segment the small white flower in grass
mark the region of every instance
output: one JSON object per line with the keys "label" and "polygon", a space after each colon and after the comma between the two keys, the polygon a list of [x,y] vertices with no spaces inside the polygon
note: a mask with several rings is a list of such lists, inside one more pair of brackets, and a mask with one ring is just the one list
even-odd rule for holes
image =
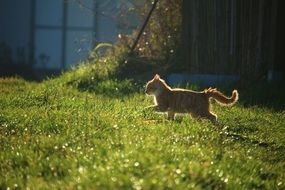
{"label": "small white flower in grass", "polygon": [[141,190],[143,188],[138,184],[136,184],[132,187],[136,190]]}
{"label": "small white flower in grass", "polygon": [[78,170],[81,175],[84,171],[84,167],[80,166]]}
{"label": "small white flower in grass", "polygon": [[224,176],[223,175],[223,171],[222,171],[217,175],[220,177]]}
{"label": "small white flower in grass", "polygon": [[180,169],[176,169],[176,171],[175,171],[177,174],[181,174],[181,170]]}
{"label": "small white flower in grass", "polygon": [[180,183],[179,179],[175,179],[175,184],[179,184]]}
{"label": "small white flower in grass", "polygon": [[114,182],[118,181],[117,180],[117,178],[115,177],[111,177],[111,180]]}
{"label": "small white flower in grass", "polygon": [[135,162],[134,166],[137,167],[141,164],[139,162]]}

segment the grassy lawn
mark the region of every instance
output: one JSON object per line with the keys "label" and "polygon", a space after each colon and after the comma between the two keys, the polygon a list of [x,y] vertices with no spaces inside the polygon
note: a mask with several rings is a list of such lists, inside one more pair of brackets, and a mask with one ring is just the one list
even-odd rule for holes
{"label": "grassy lawn", "polygon": [[47,80],[41,83],[27,82],[18,78],[12,78],[0,79],[0,189],[178,189],[285,189],[285,113],[282,109],[277,110],[263,106],[254,106],[243,104],[242,99],[252,92],[245,90],[240,93],[241,102],[231,108],[213,104],[213,109],[218,115],[219,122],[214,124],[206,120],[194,120],[187,116],[178,117],[175,121],[167,121],[164,115],[155,113],[142,113],[143,108],[152,104],[152,99],[144,95],[142,85],[127,80],[121,81],[109,79],[103,80],[90,79],[87,83],[70,81],[74,73],[70,72],[58,78]]}

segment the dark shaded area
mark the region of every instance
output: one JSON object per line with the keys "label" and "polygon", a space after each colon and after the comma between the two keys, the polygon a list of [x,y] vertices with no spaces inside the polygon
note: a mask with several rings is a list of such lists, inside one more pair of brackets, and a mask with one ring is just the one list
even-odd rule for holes
{"label": "dark shaded area", "polygon": [[57,70],[40,69],[36,69],[30,66],[22,65],[1,65],[0,63],[0,77],[10,77],[19,76],[26,80],[31,81],[41,81],[46,79],[50,77],[57,76],[61,74],[61,71]]}
{"label": "dark shaded area", "polygon": [[274,111],[284,111],[285,109],[285,96],[284,81],[266,82],[268,81],[258,81],[260,82],[255,82],[245,85],[242,83],[233,83],[226,86],[222,85],[218,85],[217,88],[224,92],[225,92],[226,95],[230,95],[233,89],[237,89],[239,93],[239,103],[240,103],[246,107],[256,106],[261,107],[265,107],[273,110]]}
{"label": "dark shaded area", "polygon": [[275,111],[281,111],[285,110],[285,90],[283,86],[285,81],[279,81],[273,82],[262,81],[258,82],[250,83],[246,85],[245,85],[241,83],[232,84],[225,86],[219,85],[218,88],[225,92],[225,93],[229,95],[233,89],[237,89],[239,93],[239,103],[243,104],[246,107],[256,106],[261,107],[265,107],[271,109]]}
{"label": "dark shaded area", "polygon": [[254,106],[265,107],[272,109],[276,111],[284,111],[285,109],[285,94],[284,83],[285,81],[280,81],[278,82],[261,82],[252,84],[242,88],[237,87],[235,88],[239,89],[240,97],[239,101],[246,107]]}

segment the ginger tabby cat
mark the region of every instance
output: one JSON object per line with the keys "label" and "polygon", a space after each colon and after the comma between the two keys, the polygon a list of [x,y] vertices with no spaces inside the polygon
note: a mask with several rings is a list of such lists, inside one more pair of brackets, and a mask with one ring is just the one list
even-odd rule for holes
{"label": "ginger tabby cat", "polygon": [[156,111],[163,112],[167,112],[168,119],[174,120],[175,113],[189,113],[192,117],[196,117],[206,118],[212,121],[216,121],[218,116],[210,111],[210,99],[212,98],[221,104],[224,105],[230,106],[237,102],[238,98],[238,94],[237,90],[233,90],[231,98],[227,97],[217,90],[210,88],[200,92],[190,90],[182,89],[177,88],[173,89],[166,84],[164,80],[163,81],[157,73],[153,79],[148,82],[146,86],[146,91],[145,89],[146,94],[154,96],[154,101],[155,105],[147,107],[147,109],[151,108]]}

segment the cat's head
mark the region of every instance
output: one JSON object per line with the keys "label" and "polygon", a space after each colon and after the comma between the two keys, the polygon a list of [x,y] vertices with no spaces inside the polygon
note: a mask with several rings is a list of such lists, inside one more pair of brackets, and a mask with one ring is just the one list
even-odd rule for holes
{"label": "cat's head", "polygon": [[146,85],[145,93],[149,95],[157,95],[161,92],[162,86],[163,88],[162,80],[158,74],[156,74],[153,79],[149,81]]}

